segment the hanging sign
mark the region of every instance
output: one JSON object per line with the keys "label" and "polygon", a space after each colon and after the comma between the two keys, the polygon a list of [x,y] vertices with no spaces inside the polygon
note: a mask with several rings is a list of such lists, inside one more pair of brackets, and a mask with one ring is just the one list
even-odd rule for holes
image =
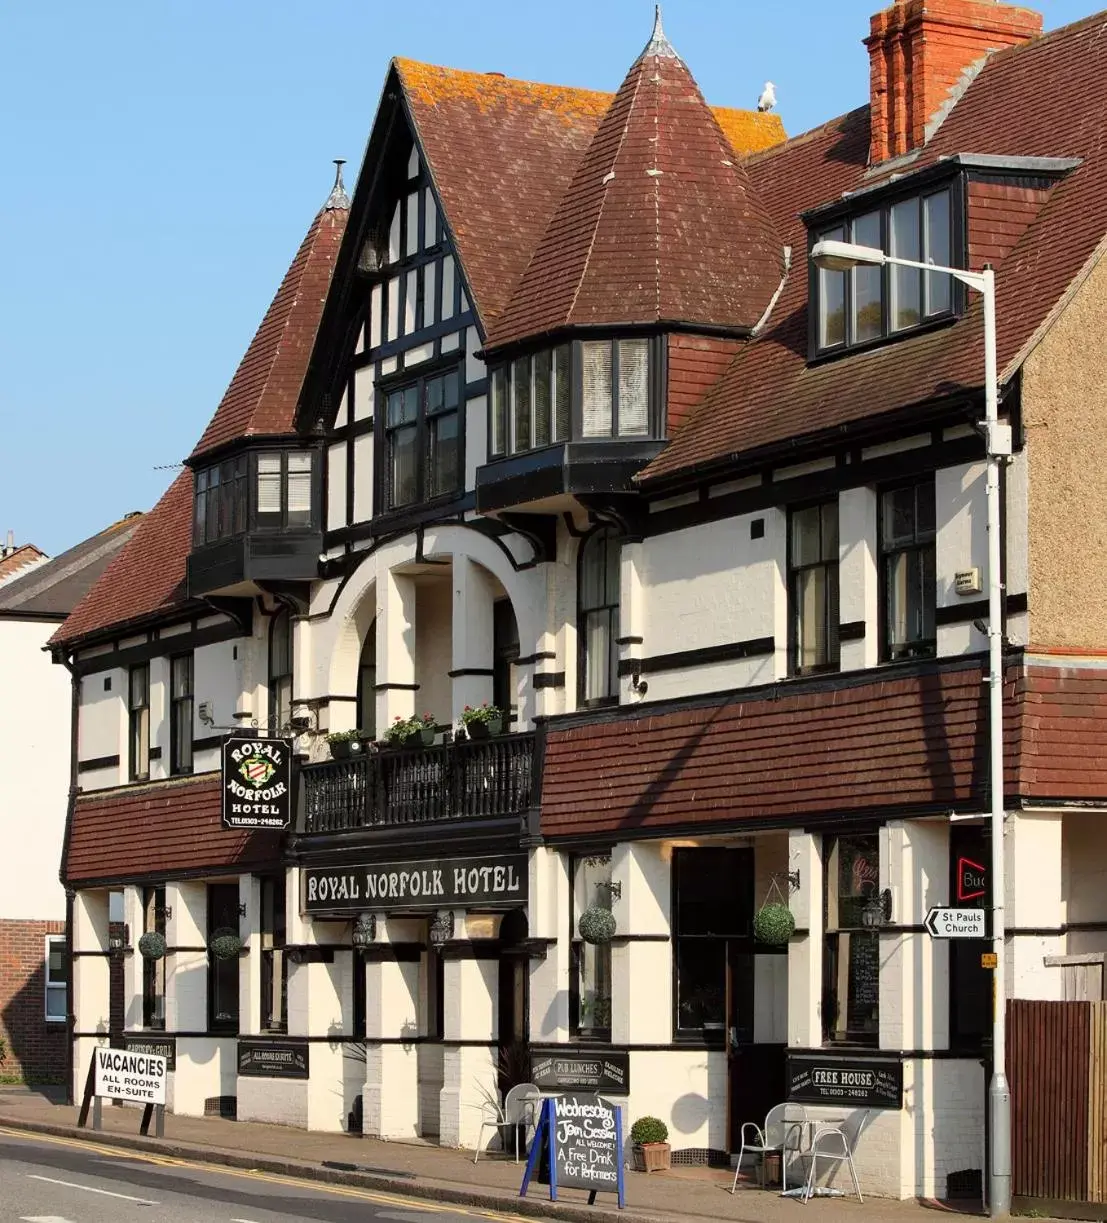
{"label": "hanging sign", "polygon": [[864,1059],[839,1059],[817,1055],[796,1055],[787,1058],[788,1100],[802,1103],[854,1105],[880,1109],[897,1110],[903,1108],[903,1061]]}
{"label": "hanging sign", "polygon": [[97,1097],[123,1101],[161,1105],[165,1104],[168,1067],[166,1057],[129,1050],[98,1046],[94,1051],[95,1082],[94,1093]]}
{"label": "hanging sign", "polygon": [[594,1204],[598,1192],[616,1193],[620,1210],[625,1206],[621,1107],[590,1093],[547,1097],[544,1101],[520,1189],[520,1197],[525,1197],[532,1178],[549,1185],[550,1199],[557,1202],[559,1187],[581,1188],[589,1192],[589,1205]]}
{"label": "hanging sign", "polygon": [[417,861],[372,863],[358,866],[306,868],[302,871],[303,907],[305,913],[345,911],[419,909],[465,909],[510,904],[515,907],[526,903],[528,895],[528,869],[526,853],[488,854],[480,857],[440,859],[424,858]]}
{"label": "hanging sign", "polygon": [[287,829],[290,823],[291,811],[291,774],[292,740],[254,735],[235,734],[224,740],[222,762],[222,818],[224,827],[238,829]]}
{"label": "hanging sign", "polygon": [[583,1089],[617,1095],[629,1095],[629,1052],[587,1053],[564,1048],[556,1049],[532,1047],[531,1080],[541,1090]]}

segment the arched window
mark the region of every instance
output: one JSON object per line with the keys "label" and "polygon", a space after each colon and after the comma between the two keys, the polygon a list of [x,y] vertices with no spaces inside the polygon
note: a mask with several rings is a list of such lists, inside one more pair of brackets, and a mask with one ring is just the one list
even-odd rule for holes
{"label": "arched window", "polygon": [[293,684],[293,648],[290,612],[285,608],[273,618],[270,628],[269,659],[269,728],[273,731],[279,731],[290,726]]}
{"label": "arched window", "polygon": [[581,544],[578,579],[579,599],[579,690],[581,703],[615,700],[618,695],[618,653],[616,643],[619,613],[620,542],[614,529],[605,526],[589,535]]}

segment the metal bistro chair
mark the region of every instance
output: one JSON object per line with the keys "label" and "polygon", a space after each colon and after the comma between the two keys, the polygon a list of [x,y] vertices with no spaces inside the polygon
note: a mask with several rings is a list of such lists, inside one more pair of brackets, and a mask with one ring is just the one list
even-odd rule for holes
{"label": "metal bistro chair", "polygon": [[741,1146],[730,1193],[735,1192],[745,1154],[761,1154],[759,1181],[761,1187],[765,1188],[765,1161],[768,1154],[780,1153],[781,1159],[782,1190],[787,1190],[787,1154],[789,1150],[800,1152],[804,1130],[809,1125],[806,1110],[802,1105],[785,1103],[773,1107],[767,1114],[763,1128],[751,1122],[742,1123],[741,1131]]}
{"label": "metal bistro chair", "polygon": [[831,1164],[847,1163],[858,1202],[863,1202],[855,1167],[853,1153],[869,1115],[869,1110],[863,1110],[852,1123],[830,1124],[816,1128],[809,1151],[810,1164],[802,1198],[806,1203],[813,1194],[818,1194],[819,1190],[815,1183],[817,1175],[817,1164],[820,1157]]}
{"label": "metal bistro chair", "polygon": [[514,1148],[514,1159],[517,1164],[520,1156],[519,1129],[523,1128],[523,1143],[525,1151],[528,1131],[533,1131],[537,1122],[536,1105],[542,1097],[537,1085],[527,1083],[518,1085],[510,1089],[504,1099],[502,1107],[490,1096],[480,1105],[482,1117],[474,1159],[474,1165],[478,1162],[484,1130],[488,1128],[496,1129],[500,1134],[505,1154],[508,1150],[509,1136]]}

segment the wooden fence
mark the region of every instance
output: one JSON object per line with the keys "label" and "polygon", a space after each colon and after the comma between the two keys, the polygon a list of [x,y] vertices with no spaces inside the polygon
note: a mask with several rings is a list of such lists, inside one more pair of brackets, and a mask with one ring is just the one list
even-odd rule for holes
{"label": "wooden fence", "polygon": [[1107,1002],[1011,1000],[1008,1004],[1008,1074],[1012,1096],[1012,1193],[1018,1197],[1078,1202],[1107,1202]]}

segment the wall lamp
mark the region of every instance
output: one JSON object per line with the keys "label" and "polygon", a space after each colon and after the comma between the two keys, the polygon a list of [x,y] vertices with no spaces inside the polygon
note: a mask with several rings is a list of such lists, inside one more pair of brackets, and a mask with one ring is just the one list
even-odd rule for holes
{"label": "wall lamp", "polygon": [[869,899],[861,911],[861,917],[862,925],[870,929],[879,927],[889,924],[892,919],[892,895],[891,890],[886,888]]}

